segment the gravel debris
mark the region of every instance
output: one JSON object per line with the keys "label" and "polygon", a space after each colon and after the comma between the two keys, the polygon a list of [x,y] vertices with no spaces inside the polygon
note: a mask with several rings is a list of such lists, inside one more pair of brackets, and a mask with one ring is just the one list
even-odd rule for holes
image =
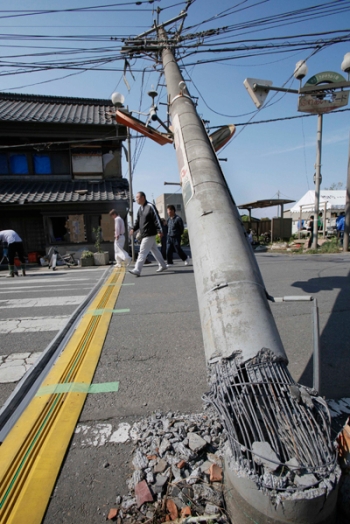
{"label": "gravel debris", "polygon": [[210,408],[203,413],[197,414],[164,413],[158,412],[134,424],[130,432],[135,444],[132,461],[133,472],[126,482],[130,492],[126,496],[116,495],[118,506],[118,520],[120,524],[142,523],[153,524],[176,521],[180,523],[190,516],[199,517],[198,522],[207,522],[210,515],[210,523],[229,524],[230,521],[226,514],[223,493],[223,479],[219,482],[209,480],[215,464],[216,478],[222,478],[223,450],[226,439],[222,426],[214,411]]}

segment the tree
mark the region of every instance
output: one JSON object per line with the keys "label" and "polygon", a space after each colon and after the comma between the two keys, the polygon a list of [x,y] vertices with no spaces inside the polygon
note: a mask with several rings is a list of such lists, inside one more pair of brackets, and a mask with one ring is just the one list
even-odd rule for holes
{"label": "tree", "polygon": [[333,183],[328,187],[323,189],[328,190],[340,190],[342,189],[344,185],[343,182],[336,182],[338,183]]}

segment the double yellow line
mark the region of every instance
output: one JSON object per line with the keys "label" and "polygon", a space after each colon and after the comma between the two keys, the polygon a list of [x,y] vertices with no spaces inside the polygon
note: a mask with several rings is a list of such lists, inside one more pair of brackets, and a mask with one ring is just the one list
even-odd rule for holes
{"label": "double yellow line", "polygon": [[[125,274],[125,268],[114,271],[100,291],[81,320],[75,332],[43,382],[41,386],[55,392],[35,396],[7,436],[0,448],[0,524],[39,524],[43,517],[65,454],[86,398],[101,352],[113,312],[113,307],[116,303]],[[61,385],[78,384],[85,387],[73,388],[65,392]]]}

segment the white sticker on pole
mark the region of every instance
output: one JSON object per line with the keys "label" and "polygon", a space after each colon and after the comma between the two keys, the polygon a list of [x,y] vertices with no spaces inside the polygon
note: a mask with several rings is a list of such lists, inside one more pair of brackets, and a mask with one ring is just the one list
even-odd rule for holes
{"label": "white sticker on pole", "polygon": [[179,170],[183,196],[184,205],[186,206],[189,201],[192,197],[194,193],[194,190],[190,171],[189,166],[187,160],[185,146],[182,133],[178,115],[175,115],[172,121],[173,128],[174,134],[174,140]]}

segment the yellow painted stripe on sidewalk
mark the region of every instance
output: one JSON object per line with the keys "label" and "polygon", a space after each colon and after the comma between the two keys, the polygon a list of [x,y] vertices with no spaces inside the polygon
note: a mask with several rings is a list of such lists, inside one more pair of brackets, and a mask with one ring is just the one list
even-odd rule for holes
{"label": "yellow painted stripe on sidewalk", "polygon": [[[48,395],[35,396],[6,438],[0,448],[0,524],[17,524],[21,522],[28,524],[39,524],[43,517],[65,454],[86,398],[87,392],[70,391]],[[125,274],[125,268],[113,272],[90,306],[89,310],[82,318],[76,330],[41,386],[46,387],[68,383],[91,384],[107,332],[112,314]],[[94,316],[92,311],[106,309],[102,315]]]}

